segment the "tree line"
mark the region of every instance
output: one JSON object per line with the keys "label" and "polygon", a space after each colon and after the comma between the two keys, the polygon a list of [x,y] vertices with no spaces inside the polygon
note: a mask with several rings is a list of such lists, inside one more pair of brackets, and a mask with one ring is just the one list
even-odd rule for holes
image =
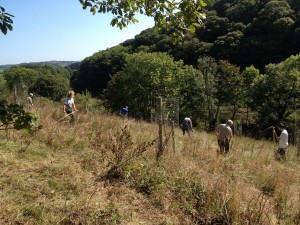
{"label": "tree line", "polygon": [[[157,52],[150,53],[142,51],[138,53],[130,54],[119,50],[125,47],[117,46],[114,50],[118,49],[119,55],[123,55],[123,66],[111,78],[101,93],[101,98],[106,109],[116,112],[125,105],[130,105],[130,116],[138,119],[149,120],[151,113],[155,108],[155,97],[160,96],[167,98],[178,98],[180,103],[180,118],[190,114],[201,128],[207,130],[213,130],[217,122],[230,118],[245,124],[259,124],[260,128],[282,121],[289,123],[294,123],[300,104],[300,54],[292,56],[277,64],[271,64],[267,65],[263,74],[253,66],[247,67],[241,72],[239,67],[225,60],[216,61],[213,57],[204,57],[199,59],[196,67],[184,64],[182,60],[177,61],[167,53]],[[5,85],[12,91],[16,83],[21,87],[28,87],[29,91],[59,102],[65,95],[69,89],[68,82],[72,73],[70,69],[60,67],[48,66],[41,67],[33,66],[16,66],[4,71],[3,76],[6,81]],[[113,57],[119,57],[112,53]]]}
{"label": "tree line", "polygon": [[[140,119],[149,120],[154,107],[154,99],[158,96],[178,98],[180,103],[180,118],[192,114],[196,123],[205,130],[213,130],[216,124],[229,118],[239,121],[253,130],[272,125],[280,121],[291,124],[298,120],[297,113],[299,106],[299,64],[300,6],[298,1],[294,0],[287,1],[245,0],[216,0],[212,6],[206,8],[205,12],[207,17],[202,26],[196,29],[194,33],[186,31],[182,41],[175,43],[170,34],[171,30],[159,30],[154,27],[143,31],[133,39],[127,40],[119,45],[98,52],[84,59],[76,71],[70,69],[63,69],[69,72],[60,71],[61,76],[43,76],[39,79],[66,79],[56,83],[66,85],[69,78],[71,88],[80,93],[88,91],[95,97],[101,98],[106,108],[115,112],[125,105],[129,105],[131,117]],[[39,92],[41,96],[49,97],[50,93],[62,92],[66,93],[62,86],[52,90],[48,93],[37,88],[46,82],[37,79],[40,75],[26,67],[20,66],[5,71],[4,76],[10,88],[13,74],[22,74],[19,69],[26,70],[28,74],[32,73],[27,80],[32,91]],[[50,99],[60,100],[62,93]],[[28,82],[33,76],[35,81]],[[32,85],[37,82],[37,87]],[[47,74],[52,72],[41,72]],[[46,86],[57,86],[47,84]]]}
{"label": "tree line", "polygon": [[[216,0],[211,7],[207,7],[205,11],[207,16],[203,26],[196,29],[195,33],[186,32],[183,42],[174,43],[169,30],[161,32],[154,27],[143,31],[133,39],[127,40],[119,45],[97,53],[83,60],[78,70],[71,78],[71,83],[75,90],[81,92],[87,89],[95,96],[104,98],[108,108],[115,111],[124,104],[132,104],[132,116],[139,118],[148,119],[153,97],[159,94],[167,97],[171,95],[180,97],[182,117],[187,114],[194,115],[197,121],[208,130],[212,130],[216,123],[229,117],[240,120],[248,124],[259,124],[263,126],[281,121],[291,123],[299,106],[297,98],[299,92],[298,76],[293,77],[290,71],[297,70],[296,64],[300,50],[299,40],[300,36],[300,6],[297,0],[283,1],[248,0]],[[153,62],[162,62],[166,57],[160,53],[167,54],[172,62],[176,63],[176,67],[166,71],[169,67],[165,67],[160,64],[155,66]],[[173,84],[170,85],[169,73],[173,74]],[[156,87],[148,79],[155,79]],[[142,57],[154,57],[151,61]],[[148,81],[147,86],[141,84]],[[127,87],[126,83],[134,85]]]}

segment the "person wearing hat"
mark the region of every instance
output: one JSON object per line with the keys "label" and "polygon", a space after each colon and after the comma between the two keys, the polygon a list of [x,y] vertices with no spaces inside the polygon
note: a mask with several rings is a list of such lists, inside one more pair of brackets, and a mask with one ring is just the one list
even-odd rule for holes
{"label": "person wearing hat", "polygon": [[275,156],[277,157],[275,158],[279,160],[281,159],[285,159],[285,156],[286,150],[288,146],[288,133],[286,129],[285,128],[284,124],[280,123],[277,126],[278,130],[281,132],[279,136],[277,134],[275,130],[275,128],[273,128],[273,135],[278,142],[278,149]]}
{"label": "person wearing hat", "polygon": [[231,127],[233,125],[233,121],[231,120],[229,120],[225,123],[227,124],[220,124],[215,130],[215,131],[217,138],[219,149],[219,153],[228,153],[229,151],[229,144],[231,140],[232,136],[233,138],[233,133]]}
{"label": "person wearing hat", "polygon": [[26,98],[27,104],[27,108],[30,109],[33,107],[33,93],[29,93]]}

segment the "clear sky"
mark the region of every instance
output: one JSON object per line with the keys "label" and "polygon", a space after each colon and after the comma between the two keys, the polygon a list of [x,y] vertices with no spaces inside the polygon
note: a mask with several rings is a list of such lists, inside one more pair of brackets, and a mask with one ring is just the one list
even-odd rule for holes
{"label": "clear sky", "polygon": [[128,39],[133,38],[142,31],[154,25],[153,18],[144,17],[140,15],[136,17],[140,23],[132,24],[122,30],[116,27],[111,27],[110,22],[113,17],[112,14],[99,14],[92,15],[88,9],[83,10],[79,0],[0,0],[0,6],[4,7],[7,13],[14,15],[13,31],[9,31],[6,35],[0,33],[0,65],[49,61],[53,60],[60,61],[80,61],[96,52],[106,49],[119,44]]}

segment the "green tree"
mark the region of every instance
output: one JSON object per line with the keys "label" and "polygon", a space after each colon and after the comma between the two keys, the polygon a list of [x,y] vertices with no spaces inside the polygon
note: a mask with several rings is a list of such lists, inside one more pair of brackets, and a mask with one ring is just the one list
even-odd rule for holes
{"label": "green tree", "polygon": [[260,116],[259,121],[262,125],[272,124],[276,123],[280,121],[284,121],[288,120],[289,116],[294,112],[300,108],[300,55],[290,57],[284,61],[278,64],[269,64],[266,68],[266,73],[262,75],[257,79],[256,79],[251,92],[253,100],[251,106],[254,110],[258,112]]}
{"label": "green tree", "polygon": [[32,84],[39,75],[39,73],[37,70],[23,66],[15,66],[8,69],[3,72],[4,79],[6,80],[8,88],[11,90],[13,90],[14,86],[18,86],[16,87],[20,90],[25,85],[27,89],[31,84]]}
{"label": "green tree", "polygon": [[[239,67],[231,64],[227,61],[223,60],[216,62],[213,58],[209,57],[203,57],[198,60],[198,67],[203,75],[204,83],[203,82],[205,100],[204,98],[203,106],[206,110],[206,114],[205,118],[207,122],[206,127],[207,130],[213,130],[215,127],[219,119],[223,120],[229,118],[235,119],[238,110],[245,106],[245,90],[243,87],[243,79],[239,71]],[[222,118],[226,116],[228,118]]]}
{"label": "green tree", "polygon": [[53,100],[59,98],[56,96],[60,96],[63,94],[56,94],[61,91],[57,88],[52,90],[56,92],[51,94],[52,93],[45,94],[52,87],[46,87],[44,92],[41,87],[38,87],[37,83],[46,78],[44,77],[49,77],[49,80],[53,80],[53,84],[55,87],[60,85],[59,83],[63,84],[66,87],[61,87],[64,92],[69,86],[69,79],[71,72],[70,70],[66,68],[53,66],[49,65],[42,66],[28,65],[21,65],[19,66],[15,66],[8,69],[3,72],[4,78],[8,87],[12,91],[17,92],[15,98],[16,102],[19,102],[19,99],[24,99],[25,95],[29,92],[35,92],[40,95],[45,97],[49,97]]}
{"label": "green tree", "polygon": [[259,76],[260,75],[259,70],[252,65],[250,66],[245,68],[245,69],[242,74],[243,79],[243,83],[245,87],[252,88],[250,87],[254,84],[253,83]]}
{"label": "green tree", "polygon": [[182,69],[183,65],[182,61],[175,62],[172,57],[164,53],[147,53],[141,52],[127,56],[125,65],[123,70],[114,75],[109,83],[103,93],[105,100],[106,107],[115,111],[117,111],[125,105],[129,105],[130,115],[133,117],[143,119],[149,119],[151,111],[155,105],[155,98],[159,96],[166,97],[173,97],[178,95],[180,90],[180,84],[183,73]]}
{"label": "green tree", "polygon": [[205,82],[204,77],[200,70],[196,69],[191,66],[184,66],[184,76],[180,84],[181,88],[180,94],[181,98],[180,99],[180,118],[183,118],[187,116],[192,116],[193,120],[197,122],[197,127],[200,123],[200,127],[207,129],[207,125],[206,121],[207,117],[207,97],[205,91]]}
{"label": "green tree", "polygon": [[35,93],[39,95],[40,96],[48,98],[54,101],[60,101],[68,92],[69,85],[68,84],[68,80],[61,77],[49,76],[39,76],[34,83],[30,88],[30,91]]}
{"label": "green tree", "polygon": [[130,51],[128,47],[119,46],[115,46],[106,50],[100,51],[96,53],[91,56],[84,59],[81,63],[78,72],[74,74],[71,80],[71,85],[75,91],[81,93],[87,91],[91,92],[92,96],[100,96],[103,90],[106,86],[108,82],[114,74],[121,70],[124,64],[125,57]]}
{"label": "green tree", "polygon": [[268,63],[278,63],[291,55],[300,52],[297,50],[292,48],[289,42],[293,43],[292,38],[294,32],[293,30],[296,14],[287,1],[275,1],[270,1],[259,11],[257,16],[247,28],[247,35],[243,41],[241,48],[244,55],[241,59],[250,61],[258,68],[263,69]]}
{"label": "green tree", "polygon": [[259,70],[257,69],[252,65],[250,67],[246,67],[244,71],[243,71],[241,75],[242,77],[242,90],[243,88],[242,96],[244,100],[246,108],[246,117],[244,117],[246,121],[247,125],[248,126],[250,122],[250,119],[253,120],[250,117],[250,112],[249,110],[251,107],[252,102],[256,100],[254,99],[252,99],[251,96],[252,89],[255,82],[258,78],[259,78],[260,74]]}
{"label": "green tree", "polygon": [[0,98],[5,99],[6,99],[6,96],[7,98],[9,94],[9,90],[7,86],[6,80],[4,78],[2,73],[0,73]]}
{"label": "green tree", "polygon": [[231,112],[228,116],[232,119],[235,119],[237,113],[239,109],[245,106],[245,101],[244,94],[245,90],[243,88],[243,79],[240,73],[240,68],[224,60],[220,60],[218,63],[218,71],[215,77],[217,85],[217,90],[216,97],[218,100],[218,106],[225,106]]}
{"label": "green tree", "polygon": [[216,91],[217,93],[217,85],[215,79],[215,78],[217,71],[217,64],[215,60],[213,58],[209,57],[198,58],[198,68],[201,72],[203,76],[204,82],[204,89],[205,99],[204,104],[205,114],[206,114],[204,118],[205,120],[205,128],[210,131],[214,130],[219,113],[219,108],[217,104]]}

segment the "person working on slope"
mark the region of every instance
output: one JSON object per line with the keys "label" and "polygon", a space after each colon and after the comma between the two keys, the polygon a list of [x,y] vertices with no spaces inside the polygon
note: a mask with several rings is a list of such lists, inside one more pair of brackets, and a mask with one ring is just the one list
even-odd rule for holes
{"label": "person working on slope", "polygon": [[228,153],[229,151],[229,144],[233,135],[231,127],[233,125],[233,121],[231,120],[229,120],[225,123],[227,124],[220,124],[215,130],[216,136],[217,134],[217,138],[219,149],[219,153]]}
{"label": "person working on slope", "polygon": [[182,132],[183,130],[183,134],[184,136],[186,132],[188,135],[191,130],[193,131],[192,119],[191,115],[190,117],[185,117],[181,124]]}
{"label": "person working on slope", "polygon": [[283,124],[281,123],[280,122],[277,126],[278,130],[281,132],[280,136],[278,136],[275,130],[275,126],[273,129],[273,135],[278,142],[278,149],[275,156],[277,160],[285,159],[285,153],[288,146],[288,133]]}
{"label": "person working on slope", "polygon": [[27,108],[30,109],[33,107],[33,94],[31,93],[29,93],[26,98],[27,104]]}
{"label": "person working on slope", "polygon": [[120,115],[124,120],[128,115],[128,106],[126,106],[120,110]]}
{"label": "person working on slope", "polygon": [[75,118],[74,117],[73,113],[76,111],[77,111],[75,104],[74,99],[75,94],[74,91],[70,91],[66,97],[65,96],[63,108],[63,112],[69,114],[71,118],[70,121],[71,124],[74,123]]}

